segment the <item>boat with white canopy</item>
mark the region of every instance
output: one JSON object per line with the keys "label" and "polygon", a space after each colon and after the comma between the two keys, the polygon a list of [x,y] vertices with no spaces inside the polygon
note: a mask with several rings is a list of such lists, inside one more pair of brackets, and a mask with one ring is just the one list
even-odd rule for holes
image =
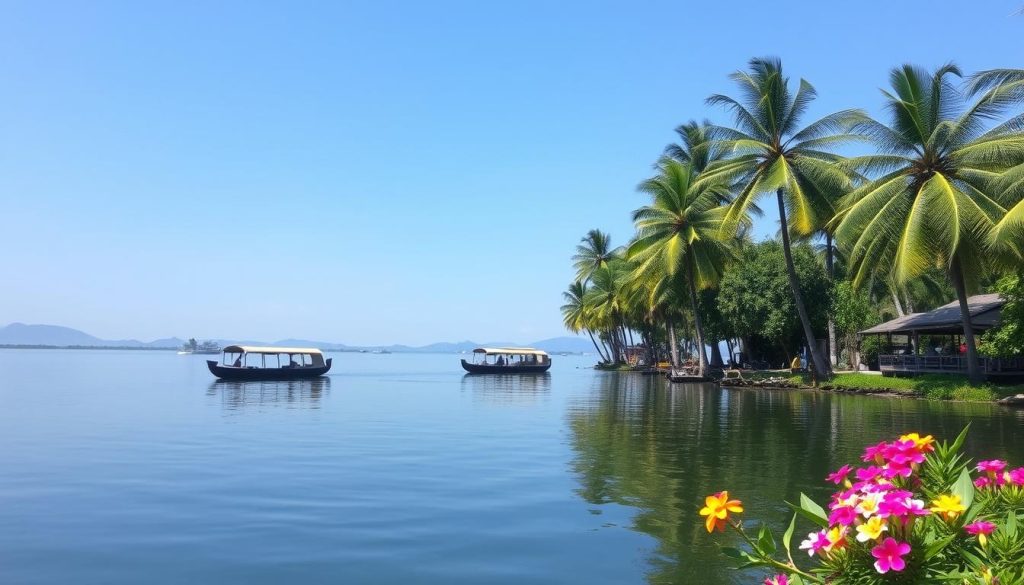
{"label": "boat with white canopy", "polygon": [[497,373],[507,374],[512,373],[545,373],[551,366],[551,358],[546,352],[532,348],[489,348],[481,347],[473,350],[471,361],[461,359],[462,367],[468,372],[474,374]]}
{"label": "boat with white canopy", "polygon": [[274,347],[230,345],[224,347],[221,361],[207,360],[208,369],[219,378],[231,380],[280,380],[312,378],[324,375],[331,369],[332,358],[325,359],[322,352],[315,348]]}

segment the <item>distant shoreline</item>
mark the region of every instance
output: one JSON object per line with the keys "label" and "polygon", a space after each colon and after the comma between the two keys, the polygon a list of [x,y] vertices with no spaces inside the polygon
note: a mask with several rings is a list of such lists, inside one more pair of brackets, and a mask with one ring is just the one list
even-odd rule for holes
{"label": "distant shoreline", "polygon": [[[180,347],[150,347],[128,346],[83,346],[77,345],[65,346],[34,344],[0,344],[0,349],[33,349],[56,350],[121,350],[144,351],[182,351]],[[344,348],[346,349],[325,349],[324,352],[335,353],[362,353],[378,355],[386,355],[372,350]],[[413,354],[432,354],[459,355],[461,352],[427,351],[412,351],[390,350],[388,353]],[[581,352],[557,352],[552,355],[588,355]]]}

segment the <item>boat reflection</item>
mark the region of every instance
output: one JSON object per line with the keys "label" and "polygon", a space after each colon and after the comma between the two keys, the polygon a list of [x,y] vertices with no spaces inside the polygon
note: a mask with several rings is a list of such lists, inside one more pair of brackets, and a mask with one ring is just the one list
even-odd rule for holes
{"label": "boat reflection", "polygon": [[211,383],[207,392],[208,397],[219,396],[223,407],[229,410],[240,410],[251,407],[278,406],[289,408],[320,408],[320,399],[330,391],[331,380],[328,376],[311,379],[268,381],[253,381],[217,380]]}
{"label": "boat reflection", "polygon": [[461,384],[462,390],[472,392],[475,399],[484,402],[503,404],[531,404],[536,402],[539,398],[548,396],[551,388],[551,377],[549,373],[527,374],[493,374],[484,376],[469,374],[463,376]]}

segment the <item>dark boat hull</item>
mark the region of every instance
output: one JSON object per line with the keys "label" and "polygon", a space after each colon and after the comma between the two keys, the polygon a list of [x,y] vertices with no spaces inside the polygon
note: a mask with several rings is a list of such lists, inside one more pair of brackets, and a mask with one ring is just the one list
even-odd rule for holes
{"label": "dark boat hull", "polygon": [[286,380],[316,378],[325,374],[331,369],[332,359],[328,357],[324,366],[318,367],[272,368],[245,368],[224,366],[213,360],[207,360],[209,371],[219,378],[227,380]]}
{"label": "dark boat hull", "polygon": [[535,374],[547,372],[551,366],[551,360],[544,364],[528,365],[508,365],[476,364],[471,363],[461,359],[463,369],[472,374]]}

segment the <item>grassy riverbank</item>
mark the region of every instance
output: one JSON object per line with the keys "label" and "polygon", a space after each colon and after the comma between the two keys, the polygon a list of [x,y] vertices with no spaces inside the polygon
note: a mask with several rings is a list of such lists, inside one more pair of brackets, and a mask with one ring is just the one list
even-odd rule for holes
{"label": "grassy riverbank", "polygon": [[[993,401],[1006,396],[1024,393],[1024,384],[1010,385],[998,385],[987,382],[979,385],[971,385],[965,376],[940,374],[926,374],[911,378],[890,377],[852,372],[836,374],[832,380],[821,385],[821,389],[830,389],[856,391],[866,393],[891,393],[937,400],[980,401]],[[809,375],[794,375],[786,373],[781,375],[788,383],[799,385],[810,386],[811,382]],[[766,379],[780,374],[746,374],[745,378],[751,380]]]}

